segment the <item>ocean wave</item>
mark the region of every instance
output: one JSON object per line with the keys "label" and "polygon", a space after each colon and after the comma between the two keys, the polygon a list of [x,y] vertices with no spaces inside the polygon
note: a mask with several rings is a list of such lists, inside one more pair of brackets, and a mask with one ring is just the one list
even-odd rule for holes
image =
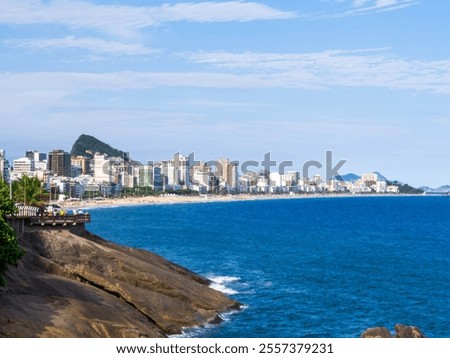
{"label": "ocean wave", "polygon": [[168,338],[196,338],[200,336],[205,333],[208,329],[212,329],[214,326],[210,324],[206,324],[205,326],[197,326],[186,328],[184,328],[180,334],[169,335]]}
{"label": "ocean wave", "polygon": [[[180,334],[169,335],[168,338],[197,338],[203,336],[207,331],[212,329],[217,328],[217,325],[209,323],[202,326],[187,327],[183,328]],[[248,309],[249,305],[242,305],[239,311],[230,311],[219,313],[219,317],[225,322],[230,321],[231,317],[232,316]]]}
{"label": "ocean wave", "polygon": [[232,282],[240,281],[241,279],[240,277],[230,276],[223,276],[207,275],[207,278],[212,281],[215,282],[219,283]]}
{"label": "ocean wave", "polygon": [[230,320],[233,315],[240,313],[243,311],[247,310],[249,306],[247,305],[241,305],[240,308],[240,310],[234,310],[220,313],[219,316],[224,322],[226,322]]}
{"label": "ocean wave", "polygon": [[211,281],[210,287],[225,294],[230,295],[238,294],[239,292],[227,286],[227,284],[239,281],[241,279],[240,277],[228,276],[222,276],[209,275],[205,276]]}

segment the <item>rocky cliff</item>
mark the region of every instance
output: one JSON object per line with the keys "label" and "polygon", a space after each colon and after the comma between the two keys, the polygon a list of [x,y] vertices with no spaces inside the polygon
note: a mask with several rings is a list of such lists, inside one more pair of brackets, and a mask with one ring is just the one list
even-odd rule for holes
{"label": "rocky cliff", "polygon": [[181,332],[182,328],[220,322],[219,312],[239,309],[239,304],[223,294],[208,287],[209,281],[150,252],[120,246],[106,241],[80,227],[65,230],[53,229],[28,229],[20,240],[20,244],[27,252],[17,267],[11,267],[7,272],[8,286],[0,291],[0,337],[163,337]]}

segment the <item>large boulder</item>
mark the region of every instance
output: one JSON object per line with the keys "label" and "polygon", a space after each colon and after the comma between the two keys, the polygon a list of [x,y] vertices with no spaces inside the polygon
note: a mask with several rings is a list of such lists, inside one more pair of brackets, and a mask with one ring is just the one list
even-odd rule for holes
{"label": "large boulder", "polygon": [[422,331],[418,327],[414,326],[409,326],[401,324],[396,324],[395,327],[396,334],[395,338],[424,338],[424,335]]}
{"label": "large boulder", "polygon": [[402,324],[395,324],[395,330],[396,334],[394,335],[385,327],[376,327],[370,328],[366,330],[361,334],[360,338],[423,338],[425,337],[422,331],[418,327],[414,326],[410,326]]}
{"label": "large boulder", "polygon": [[366,330],[361,334],[361,338],[393,338],[393,337],[390,331],[385,327],[374,327]]}

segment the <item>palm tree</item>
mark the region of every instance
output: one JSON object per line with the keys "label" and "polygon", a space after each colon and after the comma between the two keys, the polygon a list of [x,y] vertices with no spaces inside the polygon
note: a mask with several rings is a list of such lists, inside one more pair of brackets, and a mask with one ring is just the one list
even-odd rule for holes
{"label": "palm tree", "polygon": [[38,206],[42,204],[48,200],[48,194],[43,189],[43,183],[39,179],[35,177],[30,177],[25,175],[18,181],[14,182],[13,187],[13,195],[16,202],[23,202],[24,205],[31,205]]}

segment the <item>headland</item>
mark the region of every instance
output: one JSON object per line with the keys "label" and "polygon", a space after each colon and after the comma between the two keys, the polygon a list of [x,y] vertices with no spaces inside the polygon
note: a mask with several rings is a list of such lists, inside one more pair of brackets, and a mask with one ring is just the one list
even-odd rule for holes
{"label": "headland", "polygon": [[184,328],[221,322],[220,313],[240,309],[240,304],[221,293],[209,287],[210,281],[151,252],[121,246],[107,241],[87,231],[82,224],[71,227],[26,227],[25,231],[19,238],[19,243],[26,252],[17,267],[10,267],[6,273],[8,285],[0,290],[0,337],[161,337],[181,333]]}

